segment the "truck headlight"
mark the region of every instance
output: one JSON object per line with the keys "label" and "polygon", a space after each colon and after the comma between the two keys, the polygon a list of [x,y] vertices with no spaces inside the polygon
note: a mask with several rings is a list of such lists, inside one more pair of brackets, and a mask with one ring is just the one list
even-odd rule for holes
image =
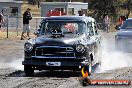
{"label": "truck headlight", "polygon": [[33,49],[33,45],[30,43],[26,43],[24,46],[24,50],[29,52]]}
{"label": "truck headlight", "polygon": [[82,53],[86,50],[85,49],[84,45],[80,45],[82,44],[76,46],[77,53],[78,52]]}

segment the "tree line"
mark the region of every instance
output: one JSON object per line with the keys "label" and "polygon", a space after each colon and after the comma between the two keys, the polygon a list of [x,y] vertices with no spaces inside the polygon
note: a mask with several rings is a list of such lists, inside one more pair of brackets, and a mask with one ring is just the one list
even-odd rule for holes
{"label": "tree line", "polygon": [[125,18],[128,18],[130,14],[132,7],[132,1],[130,0],[88,0],[89,4],[88,9],[92,12],[94,12],[90,15],[94,16],[98,21],[100,17],[107,14],[116,20],[117,18],[118,20],[118,17],[122,15],[125,16],[127,17]]}
{"label": "tree line", "polygon": [[97,19],[106,14],[107,14],[115,19],[116,19],[121,15],[127,16],[125,17],[128,18],[130,14],[132,7],[132,0],[24,0],[26,1],[30,4],[34,5],[38,4],[38,8],[41,2],[47,2],[60,1],[64,2],[71,1],[78,1],[82,2],[83,1],[88,3],[88,15],[90,15]]}

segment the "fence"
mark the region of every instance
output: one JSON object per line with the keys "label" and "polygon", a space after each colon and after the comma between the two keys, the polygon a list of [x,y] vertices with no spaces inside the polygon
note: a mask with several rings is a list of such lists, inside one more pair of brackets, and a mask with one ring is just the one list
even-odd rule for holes
{"label": "fence", "polygon": [[[108,28],[110,29],[108,30],[112,32],[117,30],[115,28],[117,24],[117,23],[113,21],[112,20],[109,24]],[[97,26],[99,30],[101,30],[106,31],[105,24],[103,23],[97,23]]]}
{"label": "fence", "polygon": [[[4,16],[4,24],[2,26],[0,34],[0,38],[20,38],[22,30],[23,30],[23,18],[21,17],[12,17]],[[31,34],[35,32],[37,30],[42,19],[46,18],[44,17],[33,17],[32,20],[31,19],[29,24],[30,26],[30,32]]]}
{"label": "fence", "polygon": [[[23,18],[21,17],[12,17],[4,16],[4,19],[5,21],[3,25],[3,29],[1,33],[0,31],[0,39],[3,38],[19,38],[20,40],[21,33],[23,29]],[[31,21],[30,19],[30,25],[29,23],[30,27],[30,33],[33,34],[38,28],[41,20],[45,18],[46,17],[33,17]],[[98,29],[104,30],[104,24],[102,23],[97,23],[97,26],[100,28]],[[112,21],[110,25],[113,25]]]}

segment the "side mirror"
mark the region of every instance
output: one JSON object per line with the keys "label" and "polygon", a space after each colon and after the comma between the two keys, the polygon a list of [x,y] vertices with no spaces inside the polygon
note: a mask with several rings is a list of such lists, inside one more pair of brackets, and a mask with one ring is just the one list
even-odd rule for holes
{"label": "side mirror", "polygon": [[41,33],[37,32],[32,33],[36,36],[40,36],[38,35]]}
{"label": "side mirror", "polygon": [[33,33],[35,36],[39,36],[41,30],[39,28],[37,31]]}

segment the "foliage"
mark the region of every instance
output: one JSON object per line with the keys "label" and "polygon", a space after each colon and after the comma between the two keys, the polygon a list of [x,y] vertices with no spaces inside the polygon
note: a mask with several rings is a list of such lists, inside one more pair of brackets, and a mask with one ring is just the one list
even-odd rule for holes
{"label": "foliage", "polygon": [[[107,14],[111,17],[115,19],[116,19],[120,16],[123,15],[127,17],[128,17],[132,8],[132,0],[83,0],[83,1],[88,2],[88,8],[89,12],[88,15],[92,15],[95,19],[100,20],[98,19],[102,16],[105,16]],[[26,1],[30,2],[28,3],[34,5],[36,5],[37,4],[39,8],[39,6],[40,2],[44,2],[45,1],[45,2],[49,1],[47,2],[58,1],[71,1],[69,0],[25,0]],[[82,0],[71,0],[72,1],[82,1]]]}
{"label": "foliage", "polygon": [[107,14],[111,17],[115,19],[117,19],[120,15],[124,15],[124,16],[128,17],[132,8],[131,5],[132,5],[132,1],[130,0],[88,0],[89,6],[89,10],[94,12],[92,13],[95,15],[93,15],[96,20],[100,20],[98,19],[102,16],[105,16]]}

